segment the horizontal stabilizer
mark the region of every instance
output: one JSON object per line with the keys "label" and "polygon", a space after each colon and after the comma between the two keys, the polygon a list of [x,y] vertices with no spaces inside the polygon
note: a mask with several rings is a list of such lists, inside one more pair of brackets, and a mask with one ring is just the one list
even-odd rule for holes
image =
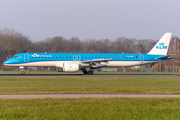
{"label": "horizontal stabilizer", "polygon": [[175,57],[172,55],[166,55],[168,56],[159,57],[154,59],[166,59],[164,58],[169,59],[173,59]]}

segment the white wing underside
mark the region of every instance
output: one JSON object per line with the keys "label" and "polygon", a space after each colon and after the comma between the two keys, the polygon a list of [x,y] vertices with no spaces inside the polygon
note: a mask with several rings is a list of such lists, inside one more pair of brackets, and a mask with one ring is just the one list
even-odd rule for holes
{"label": "white wing underside", "polygon": [[88,65],[94,68],[98,68],[104,67],[108,66],[105,64],[101,64],[102,62],[105,63],[109,63],[107,62],[112,60],[110,59],[97,59],[93,60],[81,61],[81,63],[86,64],[90,64]]}

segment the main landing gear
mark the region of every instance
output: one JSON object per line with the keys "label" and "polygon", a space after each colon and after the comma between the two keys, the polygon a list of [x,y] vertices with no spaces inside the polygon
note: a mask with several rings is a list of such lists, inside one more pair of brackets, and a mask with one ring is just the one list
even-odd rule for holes
{"label": "main landing gear", "polygon": [[88,71],[84,70],[83,73],[86,74],[93,75],[93,71],[91,70]]}

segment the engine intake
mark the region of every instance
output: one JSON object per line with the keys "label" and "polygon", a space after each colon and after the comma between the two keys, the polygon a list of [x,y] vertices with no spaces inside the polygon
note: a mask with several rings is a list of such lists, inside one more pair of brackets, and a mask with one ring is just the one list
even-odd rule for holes
{"label": "engine intake", "polygon": [[79,70],[79,64],[75,63],[63,63],[63,72],[78,72]]}

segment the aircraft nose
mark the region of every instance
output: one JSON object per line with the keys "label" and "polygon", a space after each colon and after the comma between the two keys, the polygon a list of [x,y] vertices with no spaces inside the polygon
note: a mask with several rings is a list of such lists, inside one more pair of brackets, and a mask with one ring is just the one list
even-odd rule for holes
{"label": "aircraft nose", "polygon": [[4,64],[8,64],[8,61],[5,61],[3,64],[6,65]]}
{"label": "aircraft nose", "polygon": [[11,62],[8,60],[7,60],[2,64],[7,65]]}

